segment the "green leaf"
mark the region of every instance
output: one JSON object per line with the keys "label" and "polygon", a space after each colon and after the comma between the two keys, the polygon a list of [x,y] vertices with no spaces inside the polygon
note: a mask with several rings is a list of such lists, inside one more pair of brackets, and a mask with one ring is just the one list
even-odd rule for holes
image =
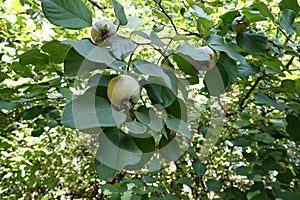
{"label": "green leaf", "polygon": [[163,42],[161,40],[153,30],[150,34],[150,39],[153,44],[159,47],[164,47],[166,44]]}
{"label": "green leaf", "polygon": [[268,7],[266,6],[264,2],[258,2],[254,3],[251,7],[252,8],[258,9],[260,13],[262,16],[270,18],[273,21],[275,21],[275,17],[274,16],[270,11]]}
{"label": "green leaf", "polygon": [[32,136],[34,137],[38,137],[43,134],[45,130],[43,130],[45,129],[41,127],[37,127],[33,129],[31,133]]}
{"label": "green leaf", "polygon": [[103,48],[98,46],[94,44],[88,39],[84,39],[82,40],[77,40],[73,41],[69,40],[64,41],[65,44],[69,44],[82,56],[86,59],[87,59],[93,62],[106,64],[107,65],[109,66],[115,60],[111,55],[106,48]]}
{"label": "green leaf", "polygon": [[181,150],[177,140],[177,137],[173,137],[169,135],[168,134],[168,138],[164,137],[161,137],[159,144],[159,153],[166,159],[170,161],[175,161],[183,154],[182,150]]}
{"label": "green leaf", "polygon": [[298,129],[299,127],[300,122],[300,118],[297,116],[290,114],[288,116],[287,114],[286,120],[288,124],[286,128],[286,131],[289,135],[294,141],[300,141],[300,134]]}
{"label": "green leaf", "polygon": [[73,29],[79,29],[91,26],[92,24],[92,18],[91,13],[85,4],[80,0],[42,0],[42,8],[45,15],[48,20],[53,24],[58,26],[62,26],[66,28]]}
{"label": "green leaf", "polygon": [[189,9],[189,12],[193,12],[191,13],[195,12],[198,16],[198,17],[206,19],[209,21],[211,20],[209,16],[206,14],[202,8],[196,5],[192,5]]}
{"label": "green leaf", "polygon": [[119,24],[121,25],[125,25],[129,22],[128,21],[125,14],[123,6],[117,1],[116,0],[112,0],[113,5],[114,9],[114,12],[118,20],[119,20]]}
{"label": "green leaf", "polygon": [[236,169],[236,173],[237,175],[241,175],[245,176],[249,174],[251,172],[251,168],[249,167],[243,166],[241,166]]}
{"label": "green leaf", "polygon": [[237,146],[246,147],[251,145],[252,144],[252,140],[251,140],[244,138],[238,138],[234,140],[235,145]]}
{"label": "green leaf", "polygon": [[293,180],[294,176],[292,172],[289,168],[286,168],[286,171],[283,173],[279,173],[276,177],[277,180],[282,183],[288,184]]}
{"label": "green leaf", "polygon": [[177,65],[181,71],[188,75],[194,75],[199,73],[199,71],[187,60],[182,56],[178,54],[174,53],[173,56],[174,61],[178,64]]}
{"label": "green leaf", "polygon": [[17,104],[19,103],[14,102],[0,101],[0,110],[4,109],[5,110],[9,110],[7,111],[12,110],[19,105]]}
{"label": "green leaf", "polygon": [[214,179],[210,179],[206,181],[206,184],[209,190],[211,190],[217,192],[221,190],[222,186],[220,182]]}
{"label": "green leaf", "polygon": [[100,179],[105,179],[103,180],[111,181],[119,172],[120,171],[111,168],[107,166],[102,163],[95,157],[94,158],[94,167]]}
{"label": "green leaf", "polygon": [[103,69],[107,68],[107,65],[93,62],[86,59],[81,55],[73,48],[71,48],[67,54],[64,60],[64,72],[65,76],[69,77],[73,77],[80,76],[86,72],[90,72],[99,69]]}
{"label": "green leaf", "polygon": [[225,86],[229,86],[236,82],[237,80],[237,75],[238,71],[236,62],[225,54],[222,54],[219,59],[217,63],[217,66],[221,75]]}
{"label": "green leaf", "polygon": [[193,167],[197,176],[201,176],[205,174],[206,170],[206,165],[200,162],[200,160],[196,159],[192,164]]}
{"label": "green leaf", "polygon": [[238,65],[238,76],[243,77],[253,76],[257,74],[260,70],[258,67],[256,67],[249,63],[246,63]]}
{"label": "green leaf", "polygon": [[237,40],[238,45],[242,48],[243,48],[250,54],[258,56],[264,56],[268,47],[268,38],[262,34],[248,33],[239,33],[236,38]]}
{"label": "green leaf", "polygon": [[143,85],[143,86],[147,91],[147,93],[151,100],[156,103],[163,105],[165,107],[172,105],[176,98],[176,96],[172,90],[165,86],[161,84],[152,83],[148,83]]}
{"label": "green leaf", "polygon": [[224,45],[210,45],[211,48],[217,51],[221,51],[225,53],[231,58],[235,60],[240,62],[241,63],[246,63],[246,59],[243,56],[238,53],[233,44],[229,43],[225,43]]}
{"label": "green leaf", "polygon": [[290,9],[295,11],[295,13],[298,13],[300,10],[300,8],[298,0],[282,0],[279,4],[281,12],[282,11],[283,11],[287,9]]}
{"label": "green leaf", "polygon": [[135,43],[129,38],[125,38],[121,36],[117,35],[118,36],[115,36],[114,40],[111,46],[112,52],[115,57],[119,60],[123,60],[128,56],[132,54],[136,47]]}
{"label": "green leaf", "polygon": [[257,103],[262,104],[268,104],[266,105],[272,106],[278,109],[283,110],[287,109],[289,107],[283,104],[278,103],[274,101],[268,96],[265,94],[260,90],[258,90],[254,95],[254,97],[257,102]]}
{"label": "green leaf", "polygon": [[48,42],[41,47],[41,49],[45,52],[49,53],[50,55],[50,61],[52,61],[54,63],[59,64],[63,62],[66,55],[70,49],[71,47],[68,45],[62,43],[56,40],[51,40],[53,41]]}
{"label": "green leaf", "polygon": [[189,44],[185,44],[183,45],[179,45],[176,50],[176,54],[180,55],[182,57],[187,61],[191,63],[197,70],[208,71],[206,70],[211,69],[209,64],[214,61],[213,60],[213,59],[206,49],[202,48],[196,48]]}
{"label": "green leaf", "polygon": [[162,119],[156,115],[156,114],[153,108],[146,108],[148,109],[143,109],[135,112],[135,115],[140,122],[146,125],[152,130],[156,132],[160,132],[162,129],[164,125],[164,123]]}
{"label": "green leaf", "polygon": [[101,191],[103,191],[103,194],[109,197],[111,198],[109,199],[117,200],[121,199],[120,196],[121,196],[120,191],[120,189],[114,185],[107,183],[101,186]]}
{"label": "green leaf", "polygon": [[129,122],[125,123],[126,128],[128,129],[130,133],[137,134],[143,134],[147,131],[147,127],[141,123],[140,122],[132,121],[134,122]]}
{"label": "green leaf", "polygon": [[48,64],[49,62],[50,57],[47,55],[43,53],[42,53],[37,49],[32,49],[20,55],[19,57],[20,61],[19,59],[20,64],[25,66],[26,65],[31,64],[35,66],[44,66]]}
{"label": "green leaf", "polygon": [[141,160],[142,156],[142,151],[138,147],[133,139],[133,137],[116,128],[106,128],[103,133],[100,134],[99,139],[99,147],[97,151],[96,158],[109,167],[117,170],[121,170],[127,165],[135,165]]}
{"label": "green leaf", "polygon": [[187,106],[185,102],[181,99],[180,98],[176,98],[172,105],[170,105],[170,106],[166,108],[167,113],[171,116],[182,120],[185,122],[187,121]]}
{"label": "green leaf", "polygon": [[19,75],[25,78],[33,78],[34,76],[34,74],[32,72],[32,67],[30,66],[24,66],[19,63],[12,63],[11,67],[14,72]]}
{"label": "green leaf", "polygon": [[177,133],[182,133],[185,137],[190,138],[191,138],[192,135],[187,125],[182,119],[174,118],[170,118],[166,120],[166,124],[168,128],[169,129]]}
{"label": "green leaf", "polygon": [[39,116],[43,111],[43,110],[42,106],[35,106],[33,107],[32,107],[24,112],[23,117],[24,120],[30,120],[35,118]]}
{"label": "green leaf", "polygon": [[0,71],[0,83],[6,79],[7,77],[8,79],[8,75],[7,74]]}
{"label": "green leaf", "polygon": [[162,79],[162,81],[158,80],[161,84],[166,86],[167,88],[172,89],[172,83],[170,78],[163,70],[160,66],[155,64],[142,61],[138,61],[134,62],[136,69],[139,73],[140,73],[144,75],[149,75],[155,77],[159,77],[157,78]]}
{"label": "green leaf", "polygon": [[285,29],[288,34],[292,35],[294,33],[293,26],[294,21],[296,17],[296,13],[292,10],[288,9],[285,10],[280,13],[280,25]]}
{"label": "green leaf", "polygon": [[206,73],[204,79],[204,83],[211,97],[212,96],[219,96],[219,95],[224,93],[225,91],[225,87],[223,79],[221,74],[218,68],[219,67],[216,67]]}
{"label": "green leaf", "polygon": [[78,97],[71,102],[67,104],[64,109],[62,119],[62,123],[72,128],[76,128],[82,130],[94,128],[105,127],[112,127],[117,126],[125,122],[126,116],[123,112],[119,112],[115,111],[111,104],[107,100],[100,97],[96,97],[94,94],[87,92],[83,95]]}

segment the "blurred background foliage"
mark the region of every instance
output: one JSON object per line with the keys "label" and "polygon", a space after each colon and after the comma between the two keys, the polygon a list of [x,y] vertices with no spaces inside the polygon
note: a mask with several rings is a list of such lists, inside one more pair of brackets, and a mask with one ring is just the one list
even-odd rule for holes
{"label": "blurred background foliage", "polygon": [[[220,1],[216,0],[208,1],[122,1],[129,24],[118,31],[127,37],[137,27],[141,30],[153,30],[164,35],[173,35],[176,31],[190,34],[188,41],[196,46],[209,45],[218,52],[221,60],[217,65],[221,72],[226,90],[226,96],[223,100],[226,114],[223,130],[216,144],[207,149],[206,153],[202,152],[211,115],[210,108],[209,93],[202,83],[205,74],[200,74],[200,81],[191,82],[191,89],[194,100],[194,110],[200,113],[199,117],[191,127],[195,132],[191,146],[179,160],[170,163],[168,167],[149,173],[133,173],[121,172],[112,179],[104,180],[99,177],[94,167],[94,156],[87,146],[84,134],[64,126],[61,122],[64,105],[72,99],[71,91],[75,86],[75,80],[65,76],[62,62],[64,58],[55,55],[44,46],[49,41],[77,40],[90,37],[90,28],[73,30],[51,25],[43,14],[40,1],[32,0],[0,0],[1,21],[0,26],[0,199],[196,199],[247,199],[252,200],[279,199],[300,200],[299,132],[300,124],[300,104],[299,37],[300,33],[299,6],[297,0],[268,1]],[[104,18],[116,20],[111,1],[83,1],[91,12],[94,21]],[[231,29],[231,22],[240,12],[248,17],[250,26],[246,35],[236,35]],[[145,46],[134,56],[155,63],[160,54],[156,49]],[[182,72],[183,77],[193,80],[194,76]],[[263,42],[252,44],[256,39]],[[51,43],[55,47],[61,43]]]}

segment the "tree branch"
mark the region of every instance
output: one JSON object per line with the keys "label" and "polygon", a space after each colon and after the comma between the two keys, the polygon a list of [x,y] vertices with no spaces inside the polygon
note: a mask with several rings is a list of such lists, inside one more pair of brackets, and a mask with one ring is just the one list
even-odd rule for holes
{"label": "tree branch", "polygon": [[156,0],[154,0],[157,5],[158,5],[161,10],[169,20],[173,27],[177,35],[178,33],[178,31],[172,19],[168,14],[164,8],[163,7],[161,3],[161,0],[159,2]]}
{"label": "tree branch", "polygon": [[239,105],[239,110],[242,111],[246,106],[244,105],[245,101],[249,98],[251,94],[259,83],[263,78],[263,76],[260,76],[260,78],[259,76],[253,85],[246,94],[245,96],[241,101]]}
{"label": "tree branch", "polygon": [[88,0],[91,4],[101,10],[105,9],[106,7],[101,5],[96,1],[98,0]]}

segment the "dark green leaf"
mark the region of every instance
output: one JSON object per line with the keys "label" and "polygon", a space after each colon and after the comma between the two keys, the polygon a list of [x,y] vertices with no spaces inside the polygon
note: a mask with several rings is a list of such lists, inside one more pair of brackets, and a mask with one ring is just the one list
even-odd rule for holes
{"label": "dark green leaf", "polygon": [[257,103],[262,104],[266,104],[270,106],[272,106],[278,109],[283,110],[287,109],[289,107],[283,104],[278,103],[273,100],[268,96],[265,94],[260,90],[258,90],[254,95],[254,97],[257,102]]}
{"label": "dark green leaf", "polygon": [[166,124],[168,128],[169,129],[177,133],[180,133],[184,135],[185,137],[190,138],[191,138],[192,135],[187,125],[182,119],[174,118],[170,118],[166,120]]}
{"label": "dark green leaf", "polygon": [[32,136],[34,137],[38,137],[44,133],[44,128],[40,127],[36,127],[38,128],[34,128],[31,133]]}
{"label": "dark green leaf", "polygon": [[173,56],[174,61],[178,64],[177,65],[181,71],[188,75],[195,75],[199,73],[199,71],[187,60],[182,56],[178,54],[174,53]]}
{"label": "dark green leaf", "polygon": [[107,195],[111,199],[115,200],[119,200],[121,195],[120,192],[119,188],[114,185],[107,183],[101,186],[101,191],[103,191],[103,194]]}
{"label": "dark green leaf", "polygon": [[72,128],[76,128],[81,130],[93,128],[106,127],[113,127],[119,125],[125,121],[126,117],[125,113],[115,111],[109,102],[105,99],[98,97],[91,93],[87,92],[83,95],[78,97],[69,103],[65,106],[62,118],[62,123]]}
{"label": "dark green leaf", "polygon": [[107,49],[105,48],[100,47],[94,44],[88,39],[84,39],[82,40],[73,40],[75,41],[68,40],[64,41],[65,44],[69,44],[81,55],[86,59],[87,59],[94,62],[107,64],[108,65],[112,63],[114,59],[109,53]]}
{"label": "dark green leaf", "polygon": [[268,7],[266,6],[264,2],[258,2],[254,3],[251,7],[259,10],[259,11],[262,16],[270,18],[273,21],[275,21],[275,17],[274,16],[270,11]]}
{"label": "dark green leaf", "polygon": [[91,26],[92,24],[92,18],[91,13],[85,4],[80,0],[42,0],[42,8],[45,15],[48,20],[53,24],[58,26],[62,26],[66,28],[75,29],[79,29]]}
{"label": "dark green leaf", "polygon": [[24,53],[19,56],[21,66],[22,65],[26,65],[31,64],[35,66],[44,66],[48,64],[49,62],[50,57],[47,55],[43,53],[42,53],[37,49],[32,49]]}
{"label": "dark green leaf", "polygon": [[286,131],[289,135],[294,141],[300,141],[300,133],[299,131],[300,119],[299,117],[291,114],[289,114],[288,116],[287,114],[286,120],[288,124],[286,128]]}
{"label": "dark green leaf", "polygon": [[41,49],[45,52],[49,53],[50,55],[50,61],[54,62],[55,63],[59,64],[63,62],[66,55],[70,49],[71,47],[68,45],[62,43],[56,40],[51,40],[53,41],[48,42],[41,47]]}
{"label": "dark green leaf", "polygon": [[208,91],[211,96],[219,96],[219,95],[224,93],[225,91],[225,87],[222,76],[218,68],[219,67],[216,67],[209,71],[205,74],[204,83]]}
{"label": "dark green leaf", "polygon": [[8,79],[8,75],[6,73],[0,72],[0,83],[6,79],[7,77]]}
{"label": "dark green leaf", "polygon": [[286,171],[282,173],[279,173],[276,177],[277,180],[282,183],[288,184],[293,180],[294,176],[292,172],[289,168],[286,168]]}
{"label": "dark green leaf", "polygon": [[104,164],[109,167],[117,170],[121,170],[127,165],[135,165],[141,160],[143,152],[140,150],[133,139],[133,137],[116,128],[106,128],[103,133],[100,134],[99,139],[99,147],[97,152],[96,157],[99,160]]}
{"label": "dark green leaf", "polygon": [[0,101],[0,110],[4,109],[5,110],[12,110],[19,104],[15,102]]}
{"label": "dark green leaf", "polygon": [[217,67],[218,67],[220,74],[221,72],[222,79],[224,83],[225,86],[229,86],[236,82],[237,80],[237,75],[238,71],[236,62],[225,54],[220,54],[222,55],[219,59],[217,63]]}
{"label": "dark green leaf", "polygon": [[210,45],[211,48],[217,51],[221,51],[225,53],[231,58],[235,60],[240,62],[241,63],[246,63],[246,59],[241,55],[239,53],[235,48],[233,44],[229,43],[225,43],[224,45]]}
{"label": "dark green leaf", "polygon": [[296,14],[297,13],[300,11],[300,8],[298,0],[282,0],[279,4],[281,12],[282,11],[288,9],[294,10]]}
{"label": "dark green leaf", "polygon": [[285,29],[288,34],[292,35],[294,33],[293,26],[294,21],[296,17],[296,13],[292,10],[288,9],[285,10],[280,13],[280,25]]}
{"label": "dark green leaf", "polygon": [[181,99],[180,98],[176,98],[172,105],[170,105],[170,106],[166,108],[167,113],[171,116],[182,120],[185,122],[187,121],[187,106],[185,102]]}
{"label": "dark green leaf", "polygon": [[28,120],[33,119],[39,116],[43,111],[42,106],[35,106],[29,109],[24,112],[23,117],[24,120]]}
{"label": "dark green leaf", "polygon": [[168,139],[165,138],[167,137],[161,137],[161,139],[159,143],[159,151],[162,156],[166,159],[172,161],[176,161],[182,154],[183,153],[177,141],[176,137],[171,137],[173,136],[168,135]]}
{"label": "dark green leaf", "polygon": [[98,69],[104,69],[108,66],[106,65],[97,63],[90,61],[86,59],[74,50],[74,48],[71,48],[66,56],[64,60],[64,74],[68,77],[74,77],[79,76],[86,72],[90,72],[95,70]]}
{"label": "dark green leaf", "polygon": [[102,163],[95,157],[94,160],[94,167],[100,179],[105,179],[103,180],[111,181],[119,172],[120,171],[111,168],[107,166]]}
{"label": "dark green leaf", "polygon": [[200,160],[198,160],[198,159],[194,161],[192,165],[194,169],[197,176],[201,176],[205,174],[206,170],[206,168],[205,164],[201,163]]}
{"label": "dark green leaf", "polygon": [[250,54],[258,56],[264,56],[268,47],[268,38],[262,34],[248,33],[239,33],[236,38],[237,40],[238,45],[243,48]]}
{"label": "dark green leaf", "polygon": [[119,24],[121,25],[125,25],[129,22],[128,21],[125,14],[123,6],[116,0],[112,0],[113,5],[115,14],[118,20],[119,20]]}
{"label": "dark green leaf", "polygon": [[33,78],[34,76],[34,74],[32,72],[32,67],[30,66],[24,66],[19,63],[12,63],[11,67],[14,72],[19,75],[25,78]]}
{"label": "dark green leaf", "polygon": [[220,182],[214,179],[210,179],[206,181],[206,184],[209,190],[211,190],[217,192],[221,190],[222,186]]}
{"label": "dark green leaf", "polygon": [[254,65],[247,63],[242,64],[238,65],[238,76],[243,77],[253,76],[257,74],[260,70],[258,67],[252,66]]}

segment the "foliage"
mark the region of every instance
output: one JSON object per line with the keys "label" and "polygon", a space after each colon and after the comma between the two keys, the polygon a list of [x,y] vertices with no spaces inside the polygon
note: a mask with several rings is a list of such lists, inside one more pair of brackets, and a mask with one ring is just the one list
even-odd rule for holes
{"label": "foliage", "polygon": [[[247,1],[226,2],[214,1],[113,1],[109,5],[105,1],[57,0],[18,0],[1,1],[0,9],[3,14],[0,29],[0,148],[1,152],[0,161],[0,190],[1,198],[10,199],[96,198],[125,199],[247,199],[300,199],[299,133],[297,129],[300,125],[300,79],[299,62],[300,54],[299,37],[300,33],[299,6],[297,0],[283,0],[278,4],[271,1],[255,1],[251,4]],[[141,99],[131,110],[119,110],[111,105],[106,93],[109,81],[120,74],[130,74],[138,80],[142,88]],[[115,23],[118,35],[111,46],[107,48],[96,46],[90,38],[90,29],[92,22],[106,17]],[[233,19],[245,15],[250,24],[244,32],[235,33],[231,26]],[[212,60],[209,54],[201,50],[201,46],[208,46],[216,52],[218,58],[213,69],[201,66]]]}

